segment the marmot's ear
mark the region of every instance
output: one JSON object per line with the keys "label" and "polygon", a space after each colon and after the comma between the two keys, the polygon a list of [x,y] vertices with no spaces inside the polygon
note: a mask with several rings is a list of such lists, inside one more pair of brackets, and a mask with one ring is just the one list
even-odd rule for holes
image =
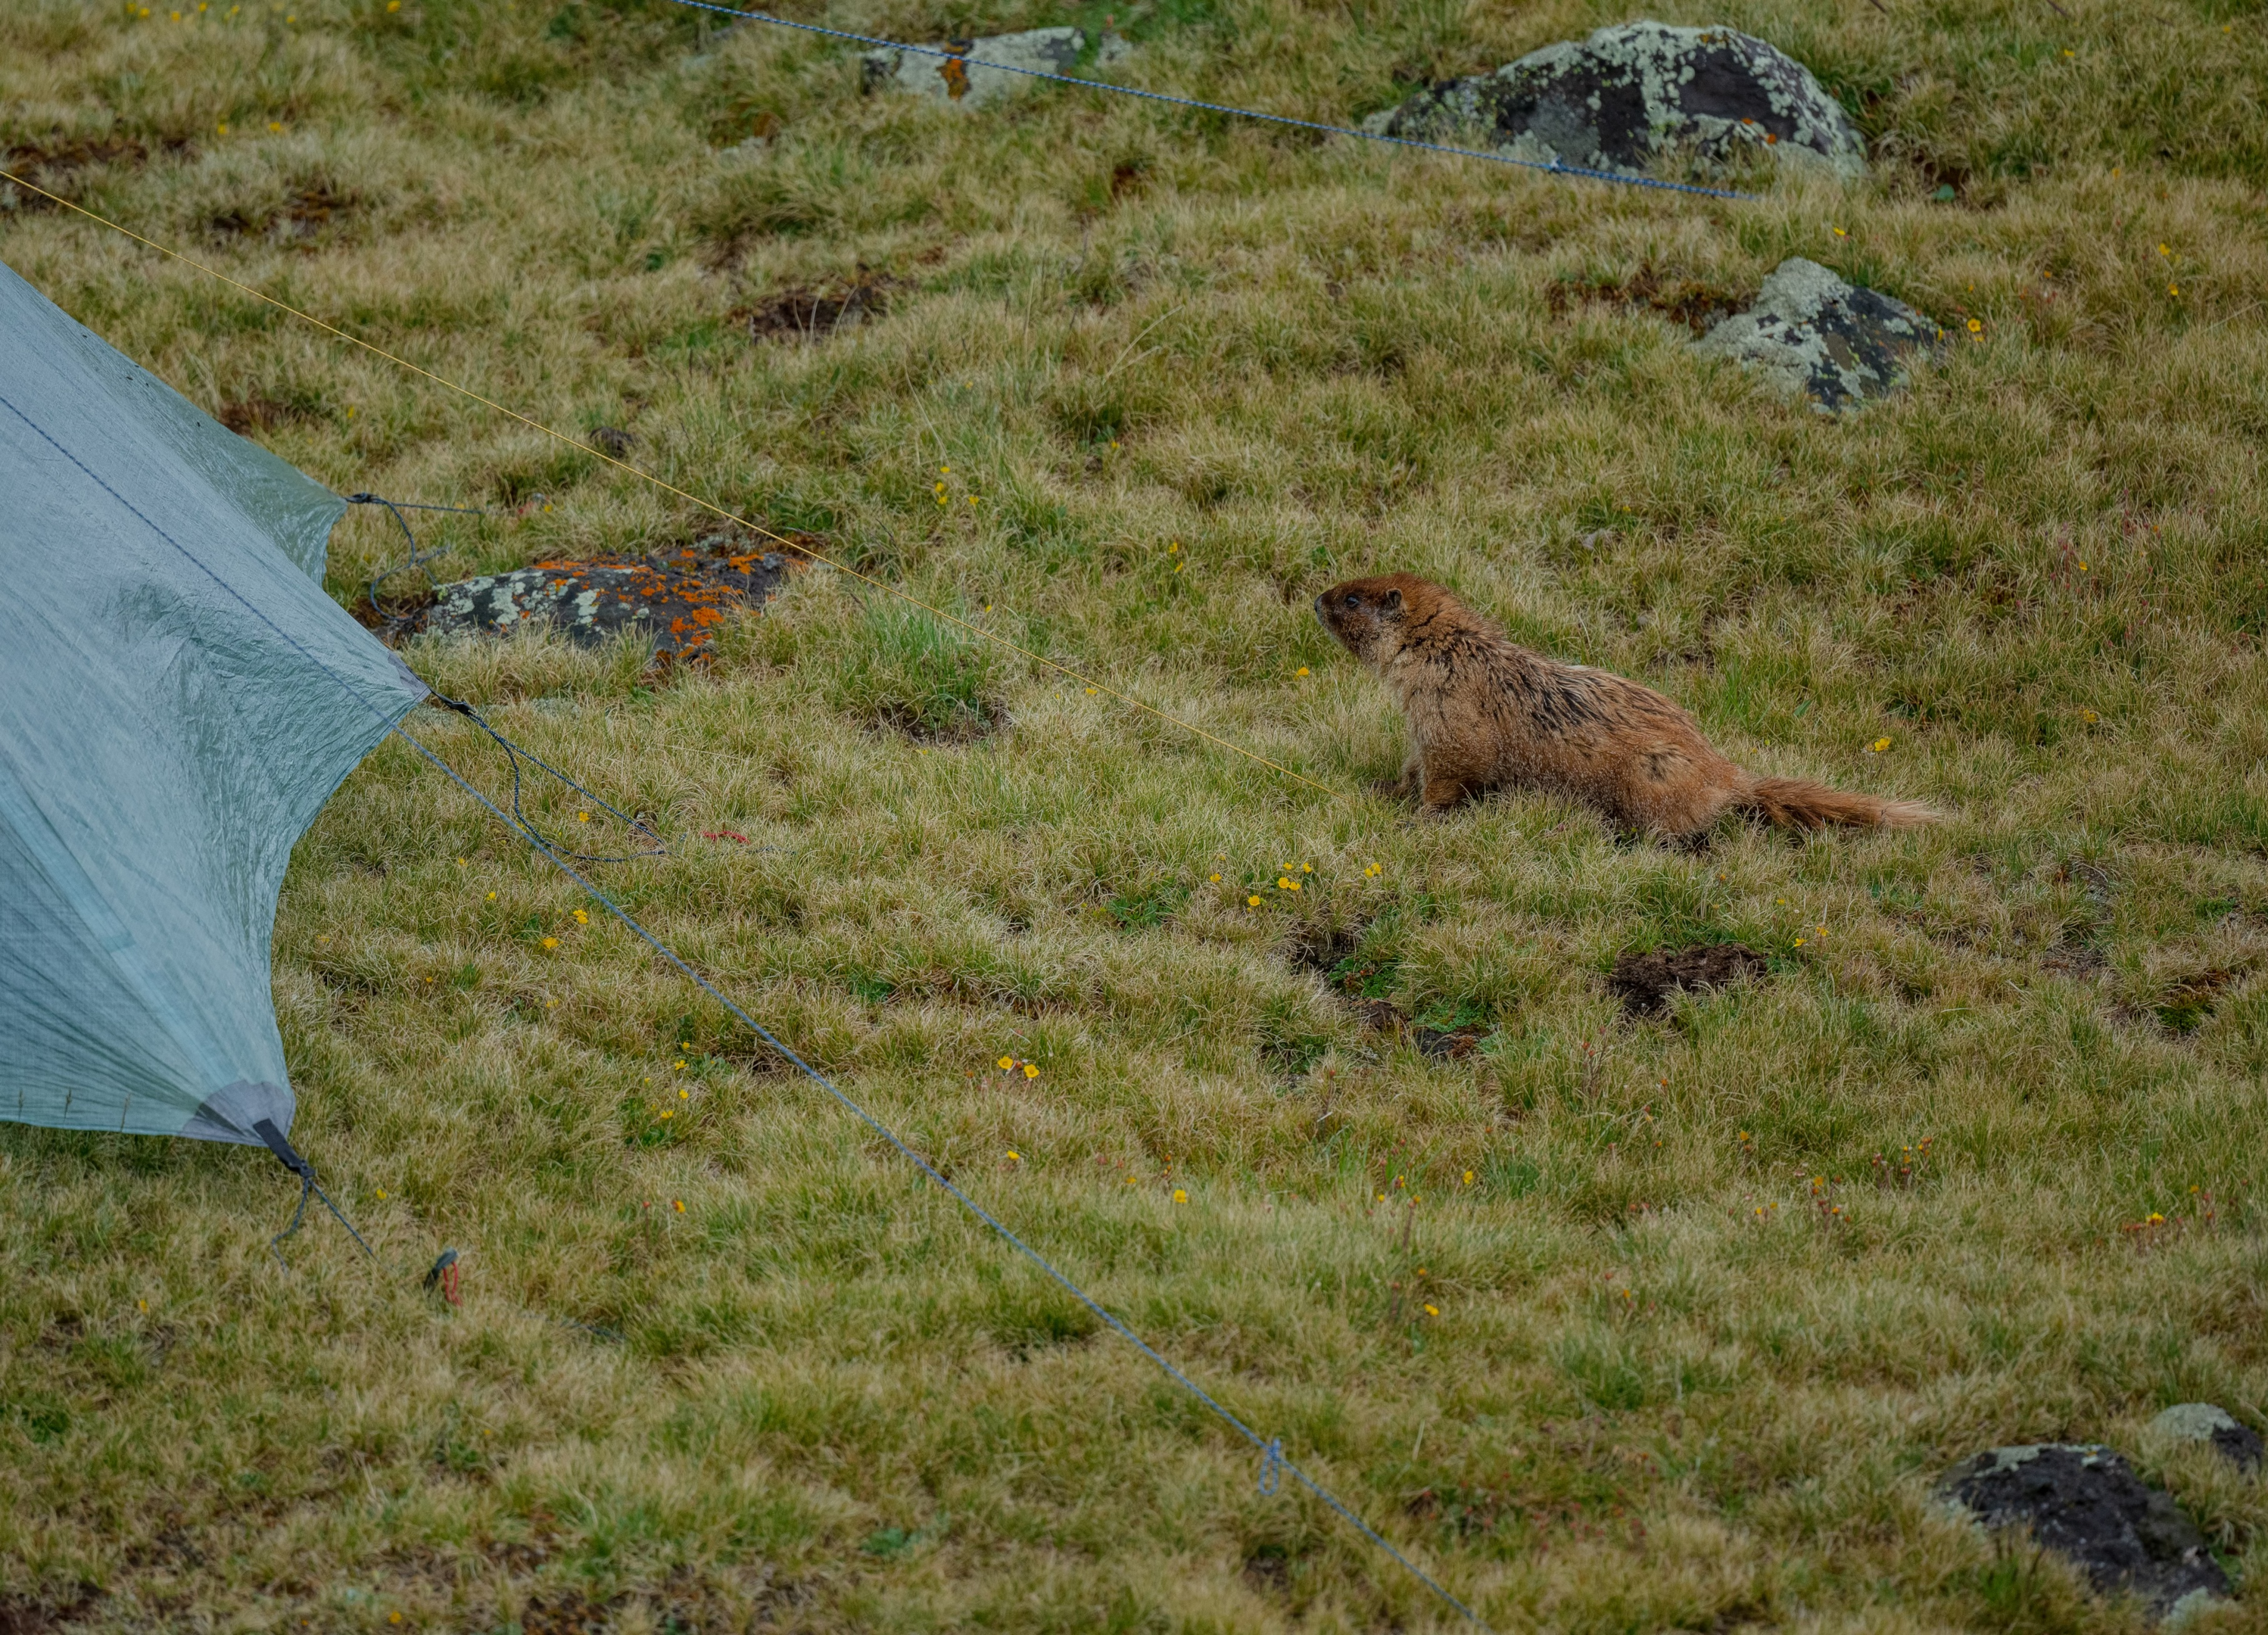
{"label": "marmot's ear", "polygon": [[1388,590],[1381,600],[1381,606],[1388,611],[1399,609],[1403,602],[1402,593],[1396,588]]}

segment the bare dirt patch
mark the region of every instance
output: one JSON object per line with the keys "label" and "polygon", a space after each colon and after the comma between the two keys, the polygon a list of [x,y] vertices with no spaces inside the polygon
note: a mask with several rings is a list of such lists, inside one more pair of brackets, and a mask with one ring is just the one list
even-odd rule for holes
{"label": "bare dirt patch", "polygon": [[[0,151],[0,166],[38,188],[66,200],[75,199],[88,173],[114,168],[138,169],[148,162],[149,150],[144,143],[129,137],[113,136],[99,137],[55,138],[41,144],[19,144]],[[0,208],[49,211],[60,208],[54,200],[26,188],[0,182]]]}
{"label": "bare dirt patch", "polygon": [[1764,956],[1740,943],[1697,945],[1681,950],[1623,954],[1618,956],[1608,980],[1609,988],[1630,1015],[1650,1015],[1662,1013],[1673,994],[1682,991],[1705,991],[1727,986],[1745,977],[1761,977],[1769,968]]}
{"label": "bare dirt patch", "polygon": [[50,1631],[60,1631],[92,1613],[101,1598],[101,1592],[93,1584],[84,1583],[45,1595],[0,1594],[0,1635],[50,1635]]}
{"label": "bare dirt patch", "polygon": [[238,206],[214,215],[210,223],[210,231],[219,238],[264,238],[279,246],[313,248],[365,207],[360,194],[339,188],[327,179],[313,179],[293,185],[280,203]]}
{"label": "bare dirt patch", "polygon": [[1546,296],[1552,313],[1561,316],[1580,305],[1613,306],[1633,311],[1656,313],[1682,325],[1697,335],[1705,334],[1741,306],[1737,296],[1717,286],[1662,272],[1649,261],[1625,279],[1569,279],[1554,284]]}
{"label": "bare dirt patch", "polygon": [[862,270],[856,277],[832,285],[792,287],[774,292],[758,302],[734,308],[728,316],[735,328],[743,328],[752,340],[817,342],[887,311],[891,294],[891,281]]}

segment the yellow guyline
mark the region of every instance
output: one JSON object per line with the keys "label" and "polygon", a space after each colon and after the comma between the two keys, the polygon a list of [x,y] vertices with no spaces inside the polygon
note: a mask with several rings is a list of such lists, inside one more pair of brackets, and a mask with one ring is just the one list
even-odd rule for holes
{"label": "yellow guyline", "polygon": [[1178,727],[1346,806],[1354,803],[1344,793],[998,634],[928,603],[898,587],[830,558],[610,454],[585,444],[186,255],[0,168],[0,178],[74,212],[342,340],[588,455],[592,455],[668,493],[860,581],[1062,675]]}

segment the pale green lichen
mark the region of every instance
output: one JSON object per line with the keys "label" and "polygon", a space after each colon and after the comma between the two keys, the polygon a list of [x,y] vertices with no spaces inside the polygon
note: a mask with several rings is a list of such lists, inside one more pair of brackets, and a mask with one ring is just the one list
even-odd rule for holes
{"label": "pale green lichen", "polygon": [[1923,314],[1888,296],[1849,284],[1823,266],[1791,257],[1765,279],[1756,302],[1745,312],[1727,319],[1693,345],[1701,355],[1732,358],[1788,396],[1803,398],[1822,413],[1839,413],[1895,390],[1907,380],[1910,360],[1942,339],[1942,331]]}
{"label": "pale green lichen", "polygon": [[1584,41],[1554,43],[1491,73],[1440,85],[1364,122],[1380,134],[1502,151],[1513,158],[1626,174],[1649,173],[1679,159],[1712,172],[1762,152],[1827,167],[1847,178],[1867,173],[1864,142],[1840,106],[1804,67],[1761,40],[1726,27],[1693,28],[1638,21],[1597,30]]}

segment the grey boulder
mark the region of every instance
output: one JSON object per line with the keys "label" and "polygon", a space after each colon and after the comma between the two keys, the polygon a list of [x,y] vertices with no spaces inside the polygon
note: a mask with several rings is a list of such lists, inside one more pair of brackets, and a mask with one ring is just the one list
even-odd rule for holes
{"label": "grey boulder", "polygon": [[2230,1594],[2230,1583],[2197,1528],[2168,1493],[2146,1484],[2117,1452],[2097,1445],[2046,1444],[1999,1447],[1981,1454],[1950,1470],[1938,1485],[1938,1496],[1988,1527],[2028,1526],[2039,1544],[2073,1562],[2099,1593],[2131,1592],[2161,1617],[2187,1613]]}
{"label": "grey boulder", "polygon": [[2207,1443],[2230,1462],[2244,1469],[2258,1469],[2263,1462],[2264,1441],[2259,1432],[2242,1424],[2217,1405],[2201,1403],[2176,1404],[2161,1411],[2150,1422],[2150,1430],[2166,1440],[2178,1444]]}
{"label": "grey boulder", "polygon": [[1846,283],[1823,266],[1792,257],[1764,280],[1756,301],[1748,310],[1726,319],[1693,344],[1698,353],[1735,360],[1787,396],[1804,399],[1822,414],[1840,412],[1887,394],[1906,382],[1911,358],[1941,342],[1944,332],[1926,316],[1890,297]]}
{"label": "grey boulder", "polygon": [[1714,173],[1736,158],[1771,153],[1856,179],[1867,172],[1864,141],[1841,107],[1806,68],[1764,41],[1727,27],[1683,27],[1641,20],[1599,29],[1584,41],[1554,43],[1487,75],[1441,83],[1365,122],[1366,128],[1388,136],[1503,151],[1516,158],[1631,175],[1649,173],[1671,158]]}
{"label": "grey boulder", "polygon": [[[1032,74],[1071,74],[1085,48],[1085,36],[1078,27],[1056,26],[939,44],[919,51],[894,46],[870,51],[862,57],[862,85],[866,91],[897,90],[967,107],[983,107],[1037,85]],[[1131,49],[1123,39],[1107,33],[1097,57],[1097,67],[1107,67],[1128,55]]]}

